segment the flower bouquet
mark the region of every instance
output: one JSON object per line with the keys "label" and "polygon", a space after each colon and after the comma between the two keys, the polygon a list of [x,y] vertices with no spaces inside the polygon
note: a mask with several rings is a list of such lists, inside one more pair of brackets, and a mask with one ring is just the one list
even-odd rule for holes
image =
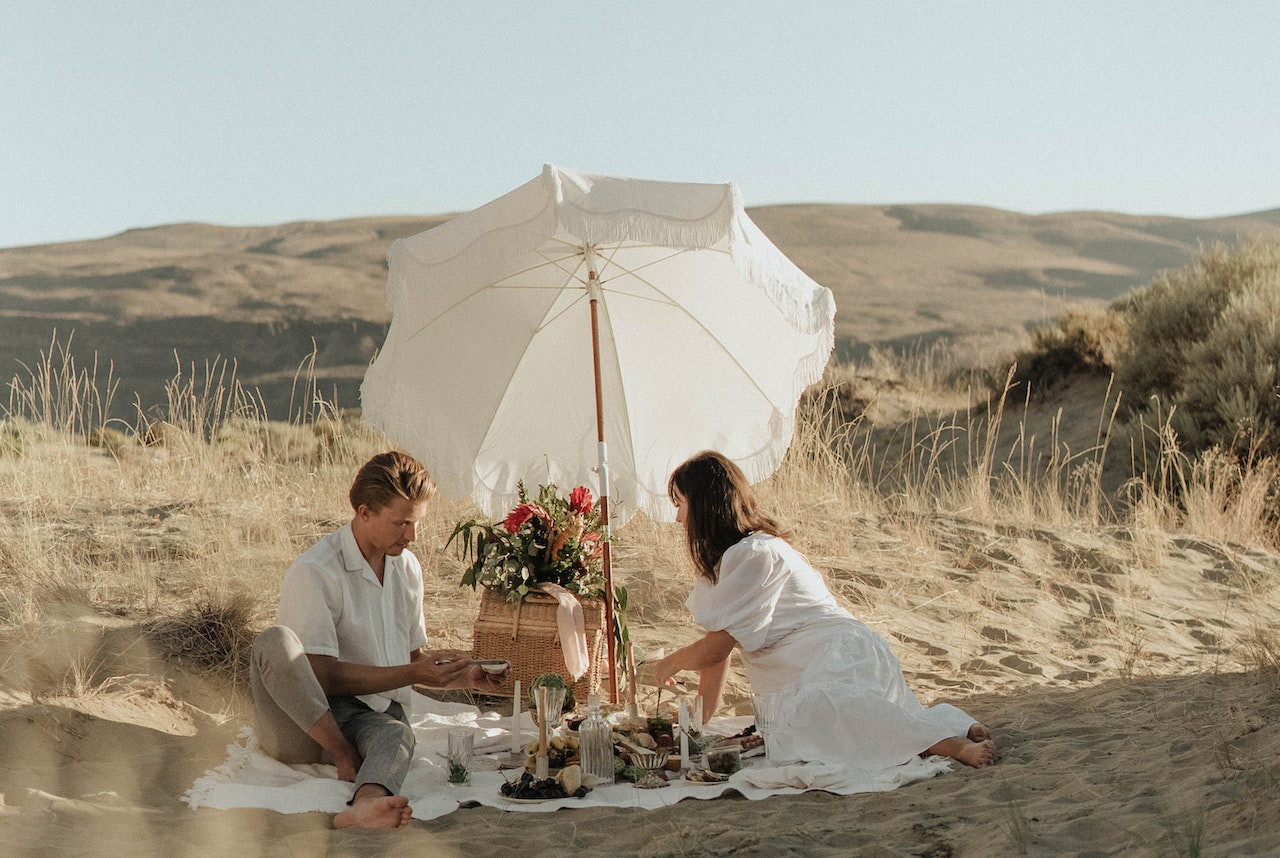
{"label": "flower bouquet", "polygon": [[583,599],[604,596],[605,582],[602,566],[603,543],[600,515],[589,489],[579,486],[562,498],[554,484],[540,486],[536,498],[531,499],[524,485],[519,483],[519,502],[499,525],[473,520],[458,523],[449,539],[448,544],[461,537],[463,558],[473,557],[462,578],[461,585],[475,588],[481,586],[500,592],[508,602],[516,602],[543,583],[558,584]]}
{"label": "flower bouquet", "polygon": [[[521,482],[517,504],[498,525],[474,519],[457,524],[447,544],[459,539],[462,559],[470,560],[459,585],[484,589],[473,637],[474,652],[507,660],[511,665],[497,693],[514,693],[513,682],[527,684],[536,676],[550,672],[572,677],[572,691],[579,700],[599,689],[601,677],[609,673],[606,634],[612,633],[619,653],[624,653],[629,636],[626,621],[627,593],[624,587],[613,587],[613,629],[606,630],[604,602],[607,590],[603,566],[604,540],[601,514],[589,489],[579,486],[563,497],[554,484],[542,485],[532,498]],[[570,668],[560,634],[564,597],[576,599],[582,606],[588,674],[581,676]],[[551,595],[543,591],[545,585],[558,585],[569,594]],[[581,667],[581,643],[572,662]]]}

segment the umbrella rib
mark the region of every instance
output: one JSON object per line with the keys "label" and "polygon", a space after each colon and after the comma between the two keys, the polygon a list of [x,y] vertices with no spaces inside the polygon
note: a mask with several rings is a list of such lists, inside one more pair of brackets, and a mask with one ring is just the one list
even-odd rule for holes
{"label": "umbrella rib", "polygon": [[[677,249],[672,253],[660,259],[651,260],[639,266],[629,269],[614,261],[614,256],[623,249],[623,245],[616,245],[612,248],[613,254],[607,258],[607,263],[619,269],[623,274],[634,276],[638,280],[663,295],[666,300],[661,300],[654,298],[626,293],[614,290],[615,294],[623,295],[636,300],[646,300],[661,304],[677,304],[651,282],[637,273],[651,266],[666,262],[686,253],[693,252],[691,248]],[[609,291],[606,287],[607,283],[618,275],[614,277],[607,277],[602,276],[600,282],[602,290]],[[703,252],[712,252],[728,255],[728,251],[710,248],[699,249]],[[644,245],[627,245],[627,249],[646,246],[657,247],[661,245]]]}
{"label": "umbrella rib", "polygon": [[502,285],[502,281],[528,273],[546,265],[551,265],[568,275],[568,279],[576,279],[576,268],[572,270],[566,268],[561,264],[564,259],[572,258],[576,253],[554,258],[540,252],[540,254],[546,262],[528,266],[518,271],[512,272],[497,280],[483,285],[443,309],[434,317],[425,321],[409,334],[407,339],[411,340],[423,333],[438,321],[471,299],[490,288],[517,290],[559,290],[564,288],[564,281],[558,286],[548,285],[513,286]]}
{"label": "umbrella rib", "polygon": [[538,326],[536,330],[539,332],[548,327],[566,313],[583,300],[586,296],[585,292],[577,297],[561,310],[553,316],[549,318],[545,318]]}
{"label": "umbrella rib", "polygon": [[490,283],[484,287],[542,289],[551,288],[560,289],[564,287],[563,281],[559,286],[540,286],[515,287],[502,285],[504,281],[511,279],[550,265],[564,272],[569,278],[576,279],[577,265],[571,270],[560,264],[565,259],[573,258],[577,253],[554,258],[540,251],[537,254],[542,257],[545,262],[531,265],[517,271],[513,271]]}
{"label": "umbrella rib", "polygon": [[[611,247],[612,253],[607,258],[608,263],[619,268],[625,273],[633,273],[658,264],[664,263],[684,254],[694,252],[695,248],[670,248],[673,252],[661,258],[648,261],[633,269],[628,269],[614,262],[614,256],[624,249],[624,245],[620,244]],[[697,252],[708,253],[717,253],[728,256],[730,251],[717,248],[697,248]],[[626,250],[638,247],[664,247],[660,245],[654,245],[634,244],[625,246]],[[605,279],[601,271],[602,283]]]}
{"label": "umbrella rib", "polygon": [[[638,280],[663,297],[665,301],[654,298],[626,295],[626,297],[641,300],[648,300],[658,303],[663,303],[674,308],[707,333],[711,340],[719,345],[722,352],[733,364],[737,366],[766,401],[772,402],[771,398],[754,377],[734,354],[723,346],[715,335],[703,322],[690,312],[681,304],[647,278],[638,276],[631,272]],[[614,351],[616,365],[621,366],[616,346],[616,339],[611,338],[615,344]],[[613,294],[622,295],[627,293],[616,292]],[[612,326],[610,321],[610,330]]]}

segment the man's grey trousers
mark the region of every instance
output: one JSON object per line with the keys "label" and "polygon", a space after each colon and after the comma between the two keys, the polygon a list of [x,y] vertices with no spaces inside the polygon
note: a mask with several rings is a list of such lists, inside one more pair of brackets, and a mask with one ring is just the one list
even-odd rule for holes
{"label": "man's grey trousers", "polygon": [[399,703],[393,701],[386,712],[376,712],[355,696],[326,697],[312,669],[296,633],[284,626],[273,626],[258,636],[253,645],[250,666],[250,682],[260,747],[273,758],[289,764],[332,762],[307,731],[318,722],[324,713],[331,710],[341,732],[360,754],[363,761],[356,779],[356,789],[367,783],[380,784],[392,794],[399,794],[413,756],[415,740],[406,715]]}

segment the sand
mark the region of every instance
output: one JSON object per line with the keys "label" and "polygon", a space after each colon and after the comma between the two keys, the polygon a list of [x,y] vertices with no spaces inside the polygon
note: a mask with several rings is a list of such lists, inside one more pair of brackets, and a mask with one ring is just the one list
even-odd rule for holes
{"label": "sand", "polygon": [[[1280,558],[1267,552],[1178,536],[1041,526],[992,525],[952,516],[923,523],[950,552],[951,568],[916,567],[890,544],[901,535],[864,524],[853,529],[858,561],[819,557],[842,601],[890,636],[913,686],[925,700],[952,700],[993,727],[1002,758],[992,769],[955,771],[887,793],[840,797],[815,792],[751,802],[738,798],[688,802],[655,812],[596,809],[525,815],[472,807],[394,832],[331,831],[329,815],[189,809],[180,797],[200,773],[219,764],[248,714],[244,699],[222,679],[155,657],[136,620],[106,615],[70,598],[62,617],[45,619],[0,641],[0,856],[118,856],[475,855],[508,854],[918,856],[1274,854],[1280,814],[1280,676],[1274,662],[1275,582]],[[678,612],[653,612],[634,629],[645,643],[686,640],[696,632]],[[464,630],[470,603],[456,598],[450,621]],[[729,692],[741,704],[741,677]]]}

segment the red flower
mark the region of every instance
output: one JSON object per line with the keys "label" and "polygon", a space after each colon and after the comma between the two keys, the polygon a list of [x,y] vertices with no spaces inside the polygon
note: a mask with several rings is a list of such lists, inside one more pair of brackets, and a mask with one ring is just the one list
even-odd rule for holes
{"label": "red flower", "polygon": [[589,514],[595,505],[590,490],[583,486],[579,486],[571,491],[569,499],[569,508],[576,513],[583,515]]}
{"label": "red flower", "polygon": [[549,521],[549,515],[540,505],[529,503],[521,503],[503,520],[503,527],[509,533],[515,534],[522,525],[535,516]]}

